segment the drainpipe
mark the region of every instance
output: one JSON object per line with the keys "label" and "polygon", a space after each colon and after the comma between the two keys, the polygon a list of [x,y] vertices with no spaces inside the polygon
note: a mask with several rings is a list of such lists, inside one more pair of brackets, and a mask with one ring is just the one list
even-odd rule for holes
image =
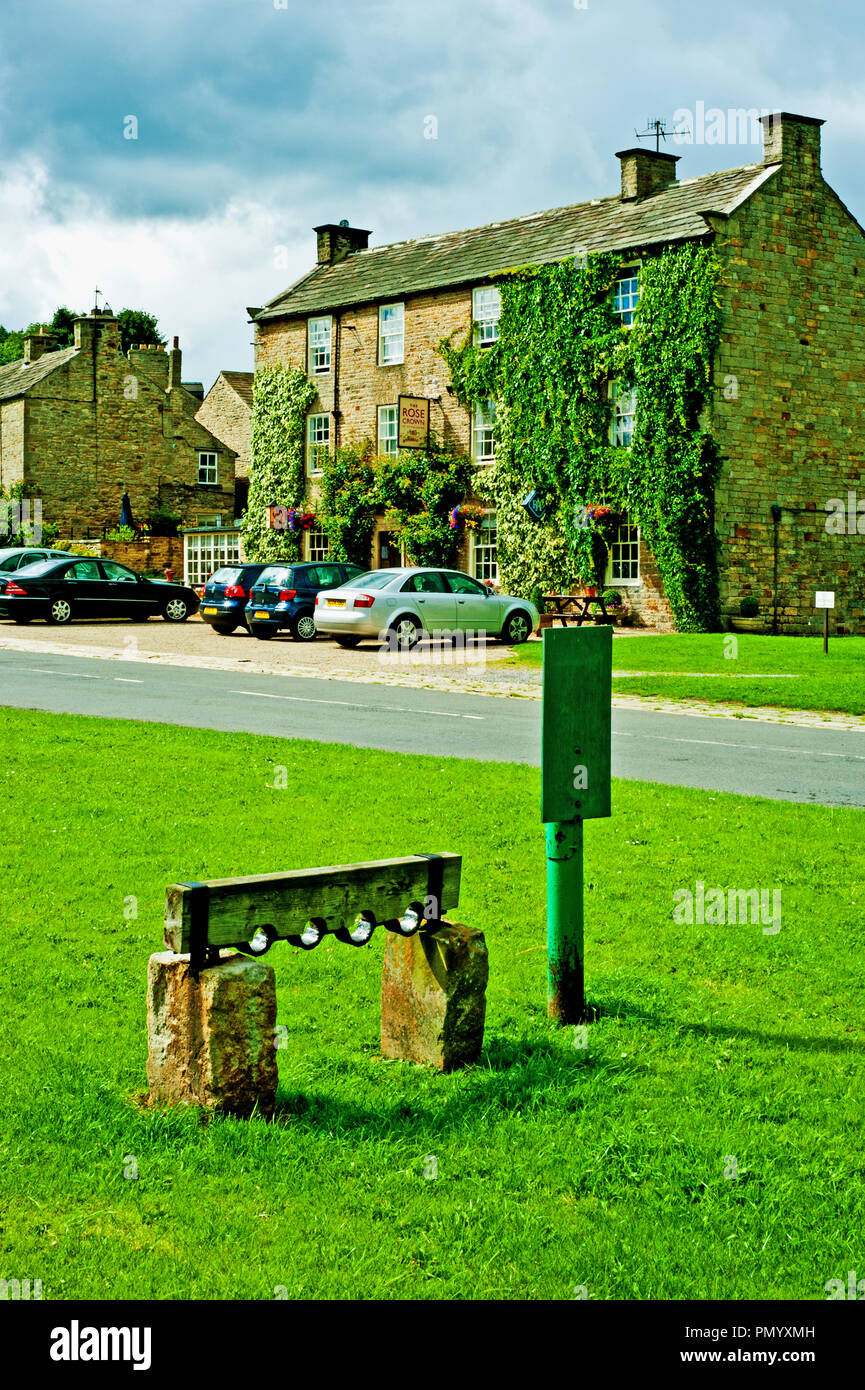
{"label": "drainpipe", "polygon": [[334,318],[333,383],[333,401],[332,414],[334,422],[334,434],[333,447],[334,455],[339,444],[339,434],[341,415],[339,408],[339,356],[341,313],[337,313]]}
{"label": "drainpipe", "polygon": [[778,582],[779,560],[779,534],[782,511],[782,506],[776,503],[771,505],[771,511],[773,522],[773,608],[772,635],[778,635]]}

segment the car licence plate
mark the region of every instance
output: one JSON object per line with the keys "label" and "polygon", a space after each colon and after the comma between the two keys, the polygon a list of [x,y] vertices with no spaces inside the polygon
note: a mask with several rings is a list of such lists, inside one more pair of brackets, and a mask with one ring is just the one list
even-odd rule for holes
{"label": "car licence plate", "polygon": [[269,619],[271,615],[268,611],[256,611],[253,616],[257,619]]}
{"label": "car licence plate", "polygon": [[202,610],[204,614],[217,614],[218,610],[214,607],[206,607]]}
{"label": "car licence plate", "polygon": [[346,607],[346,600],[335,600],[329,599],[325,601],[325,606],[329,607],[342,608]]}

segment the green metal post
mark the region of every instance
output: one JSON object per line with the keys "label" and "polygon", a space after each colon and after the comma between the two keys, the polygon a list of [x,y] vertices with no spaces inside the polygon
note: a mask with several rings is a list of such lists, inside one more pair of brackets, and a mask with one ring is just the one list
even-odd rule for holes
{"label": "green metal post", "polygon": [[583,821],[577,819],[561,822],[550,822],[545,825],[547,869],[547,921],[548,1013],[563,1025],[584,1022],[586,1015],[584,989],[583,836]]}

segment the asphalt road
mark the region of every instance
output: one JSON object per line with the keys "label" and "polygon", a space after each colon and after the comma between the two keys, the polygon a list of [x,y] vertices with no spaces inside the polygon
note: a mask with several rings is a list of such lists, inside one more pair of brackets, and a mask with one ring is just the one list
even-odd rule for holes
{"label": "asphalt road", "polygon": [[[0,705],[327,741],[414,753],[539,764],[541,702],[342,681],[246,674],[153,664],[0,651]],[[865,738],[861,733],[742,720],[613,708],[613,775],[780,799],[853,806],[865,806]]]}

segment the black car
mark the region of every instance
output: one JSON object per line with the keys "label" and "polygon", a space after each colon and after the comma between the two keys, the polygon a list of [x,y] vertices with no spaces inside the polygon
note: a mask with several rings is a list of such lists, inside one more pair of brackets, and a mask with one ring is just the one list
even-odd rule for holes
{"label": "black car", "polygon": [[245,626],[245,609],[251,587],[267,566],[263,564],[224,566],[214,572],[207,581],[201,600],[200,616],[220,635],[230,635],[240,626]]}
{"label": "black car", "polygon": [[263,570],[251,589],[246,611],[247,626],[256,638],[268,639],[281,629],[288,629],[295,640],[306,641],[315,639],[315,599],[320,591],[338,587],[354,576],[365,573],[361,567],[340,562],[324,561],[291,565],[273,565]]}
{"label": "black car", "polygon": [[18,570],[7,584],[3,600],[9,616],[18,624],[41,618],[52,624],[67,624],[73,619],[116,618],[142,621],[159,614],[168,622],[181,622],[198,610],[198,596],[190,588],[144,577],[115,561],[75,557],[38,562]]}
{"label": "black car", "polygon": [[[69,552],[36,546],[0,548],[0,597],[4,593],[6,582],[18,569],[43,560],[57,559],[69,556]],[[2,601],[0,601],[0,616],[6,616]]]}

